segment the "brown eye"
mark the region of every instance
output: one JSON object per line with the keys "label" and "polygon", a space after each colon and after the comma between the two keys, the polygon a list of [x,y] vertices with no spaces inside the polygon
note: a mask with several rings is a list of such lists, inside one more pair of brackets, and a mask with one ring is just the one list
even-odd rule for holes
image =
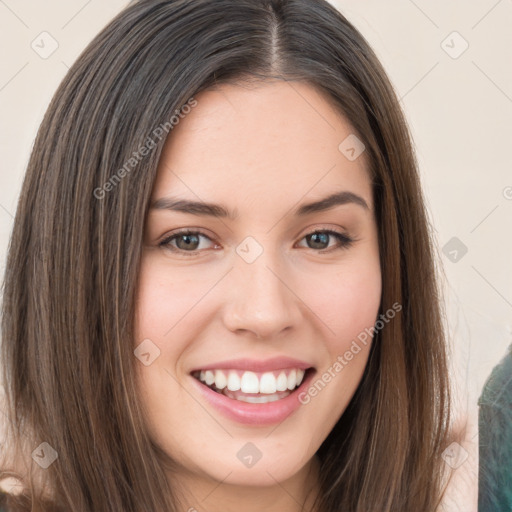
{"label": "brown eye", "polygon": [[201,239],[212,240],[206,235],[198,231],[181,231],[166,238],[158,244],[160,246],[175,252],[189,253],[193,254],[202,250],[198,248],[201,244]]}

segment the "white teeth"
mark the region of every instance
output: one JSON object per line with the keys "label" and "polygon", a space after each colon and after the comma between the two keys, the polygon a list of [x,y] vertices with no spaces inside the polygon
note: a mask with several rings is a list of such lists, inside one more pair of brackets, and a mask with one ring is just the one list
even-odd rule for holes
{"label": "white teeth", "polygon": [[215,386],[219,389],[223,389],[227,384],[227,380],[226,376],[223,371],[219,370],[215,370]]}
{"label": "white teeth", "polygon": [[241,382],[241,391],[245,393],[259,393],[259,381],[257,376],[254,372],[247,371],[242,375]]}
{"label": "white teeth", "polygon": [[294,368],[290,373],[287,380],[287,386],[289,390],[293,390],[296,386],[296,371]]}
{"label": "white teeth", "polygon": [[217,389],[221,390],[225,388],[230,391],[236,391],[240,390],[244,393],[259,393],[271,395],[277,392],[287,391],[291,391],[301,384],[305,373],[304,369],[293,369],[287,372],[283,370],[276,377],[274,372],[266,372],[262,374],[257,374],[251,371],[245,371],[240,378],[239,371],[231,370],[201,370],[198,379],[210,386],[214,384]]}
{"label": "white teeth", "polygon": [[262,394],[257,396],[251,395],[246,395],[226,390],[223,390],[221,393],[231,399],[251,403],[258,404],[262,404],[280,400],[290,395],[291,391],[288,390],[284,392],[275,393],[271,394]]}
{"label": "white teeth", "polygon": [[259,393],[272,394],[276,392],[276,379],[272,372],[267,372],[262,375],[260,380],[259,387]]}
{"label": "white teeth", "polygon": [[256,396],[239,396],[235,399],[237,400],[250,403],[256,403],[258,404],[271,402],[279,400],[283,398],[276,394],[271,394],[273,395],[260,396],[254,397]]}
{"label": "white teeth", "polygon": [[277,379],[276,386],[276,390],[279,391],[284,391],[288,389],[287,386],[287,378],[285,372],[281,372],[278,377]]}
{"label": "white teeth", "polygon": [[236,391],[240,390],[241,386],[241,381],[239,376],[236,372],[230,371],[228,377],[227,386],[228,390],[232,391]]}

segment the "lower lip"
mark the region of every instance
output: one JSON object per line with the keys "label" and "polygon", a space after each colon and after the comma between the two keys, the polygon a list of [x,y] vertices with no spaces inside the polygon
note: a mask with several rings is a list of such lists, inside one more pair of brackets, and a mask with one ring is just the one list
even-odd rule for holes
{"label": "lower lip", "polygon": [[299,394],[307,389],[316,371],[309,369],[308,374],[299,387],[297,388],[285,398],[276,401],[260,404],[256,404],[239,401],[228,397],[211,389],[193,376],[191,378],[201,394],[204,396],[207,401],[228,418],[239,423],[254,425],[269,425],[281,422],[289,416],[303,404],[299,400]]}

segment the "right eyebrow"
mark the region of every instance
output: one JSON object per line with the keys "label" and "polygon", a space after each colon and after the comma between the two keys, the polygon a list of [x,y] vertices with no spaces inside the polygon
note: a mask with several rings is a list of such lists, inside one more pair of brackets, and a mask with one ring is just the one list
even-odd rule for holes
{"label": "right eyebrow", "polygon": [[227,218],[234,220],[238,218],[238,211],[231,212],[223,206],[218,204],[167,197],[163,197],[153,202],[149,208],[159,210],[168,210],[203,216],[211,216],[219,218]]}

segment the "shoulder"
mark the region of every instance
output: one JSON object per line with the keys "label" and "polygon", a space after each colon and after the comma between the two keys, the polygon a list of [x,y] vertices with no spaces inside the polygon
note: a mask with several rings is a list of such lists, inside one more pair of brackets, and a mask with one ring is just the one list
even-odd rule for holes
{"label": "shoulder", "polygon": [[30,506],[28,509],[28,504],[26,500],[20,499],[16,493],[12,493],[7,490],[0,487],[0,512],[19,512],[31,509]]}
{"label": "shoulder", "polygon": [[6,481],[12,482],[11,477],[6,479],[0,480],[0,512],[14,512],[15,509],[18,510],[17,506],[13,506],[13,500],[15,500],[16,492],[13,492],[11,487],[6,486]]}
{"label": "shoulder", "polygon": [[0,489],[0,512],[9,512],[7,508],[7,500],[8,496],[4,491]]}
{"label": "shoulder", "polygon": [[[6,491],[0,487],[0,512],[30,512],[33,508],[30,498],[24,497],[20,497],[18,494]],[[49,512],[63,512],[69,510],[69,509],[60,506],[50,501],[44,500],[37,509],[38,510]]]}
{"label": "shoulder", "polygon": [[479,400],[479,511],[486,512],[501,510],[512,510],[512,368],[512,352],[509,352],[493,370],[486,382]]}
{"label": "shoulder", "polygon": [[506,356],[501,360],[499,364],[494,367],[489,377],[485,383],[484,387],[478,402],[481,405],[486,405],[499,408],[512,404],[512,345]]}

